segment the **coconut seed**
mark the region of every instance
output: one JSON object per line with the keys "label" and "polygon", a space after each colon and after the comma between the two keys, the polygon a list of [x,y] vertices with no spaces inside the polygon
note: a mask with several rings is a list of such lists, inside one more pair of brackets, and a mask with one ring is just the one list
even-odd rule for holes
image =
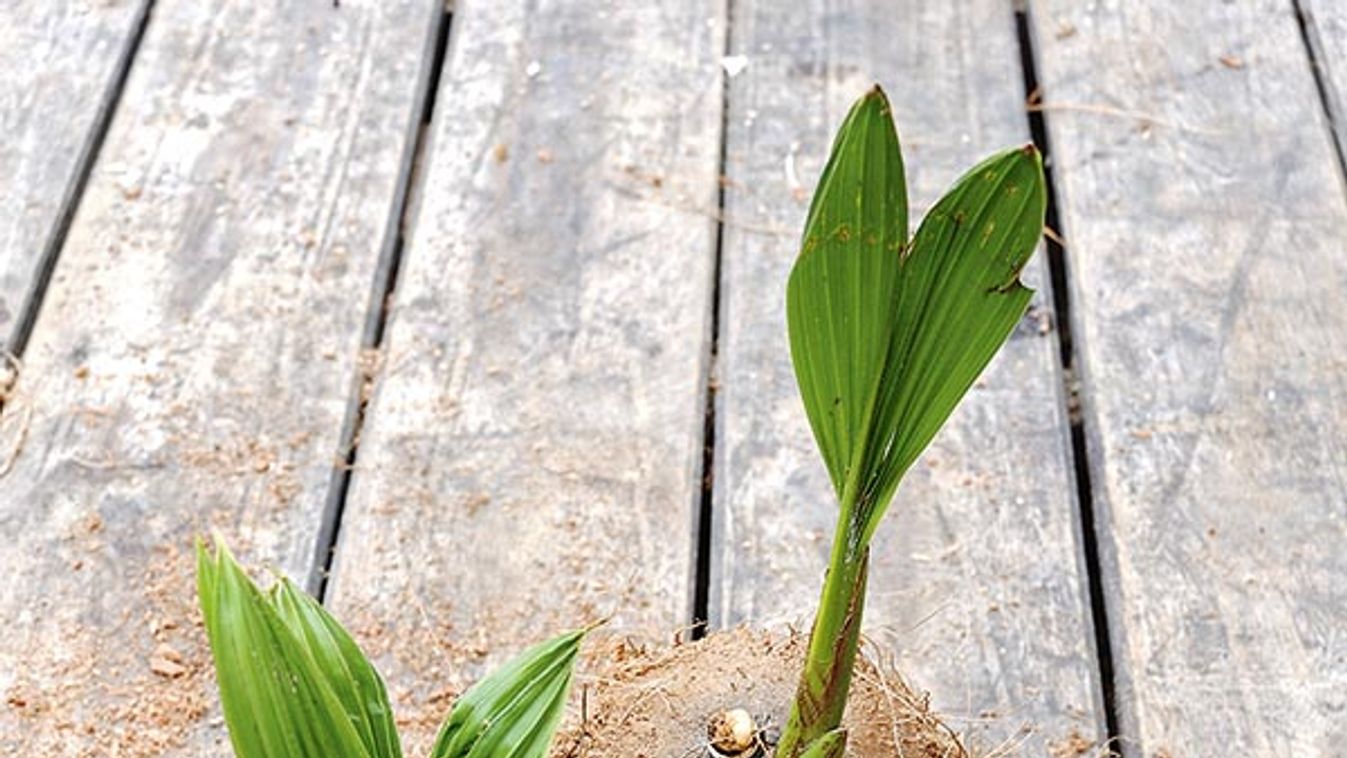
{"label": "coconut seed", "polygon": [[708,723],[707,732],[709,746],[715,755],[724,756],[728,758],[747,758],[754,755],[758,746],[758,729],[754,718],[746,710],[737,708],[717,712]]}

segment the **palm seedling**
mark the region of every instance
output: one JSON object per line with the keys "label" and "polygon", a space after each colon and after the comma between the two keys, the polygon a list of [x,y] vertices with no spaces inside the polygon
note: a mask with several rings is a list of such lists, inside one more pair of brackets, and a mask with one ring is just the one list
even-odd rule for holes
{"label": "palm seedling", "polygon": [[927,214],[909,240],[904,166],[887,99],[877,86],[854,105],[838,133],[809,210],[801,248],[787,287],[787,317],[792,359],[806,412],[840,505],[828,568],[795,700],[776,752],[777,758],[842,756],[846,737],[840,730],[859,640],[871,539],[902,478],[1022,317],[1033,294],[1017,278],[1042,233],[1046,200],[1040,156],[1031,145],[990,156],[965,174]]}
{"label": "palm seedling", "polygon": [[[840,505],[829,565],[794,703],[775,753],[778,758],[841,758],[847,746],[842,724],[860,634],[870,543],[901,479],[1017,324],[1033,294],[1017,278],[1041,235],[1046,201],[1040,157],[1030,145],[996,154],[974,167],[929,211],[912,239],[908,235],[906,185],[899,143],[884,93],[876,87],[857,102],[840,128],[808,213],[801,249],[786,290],[791,353],[806,412]],[[383,681],[347,633],[321,606],[282,577],[265,593],[252,582],[221,544],[213,554],[198,544],[198,589],[231,739],[238,758],[401,758],[401,749]],[[435,743],[430,758],[543,758],[560,721],[584,630],[577,630],[533,647],[458,697]],[[756,726],[735,723],[732,736],[760,752]]]}
{"label": "palm seedling", "polygon": [[[232,744],[238,758],[402,758],[401,747],[383,680],[342,627],[318,603],[281,576],[266,593],[257,587],[221,543],[212,554],[198,543],[198,594],[216,667],[220,696]],[[457,699],[432,748],[431,758],[544,758],[563,713],[581,640],[589,630],[582,628],[534,646],[472,687]]]}

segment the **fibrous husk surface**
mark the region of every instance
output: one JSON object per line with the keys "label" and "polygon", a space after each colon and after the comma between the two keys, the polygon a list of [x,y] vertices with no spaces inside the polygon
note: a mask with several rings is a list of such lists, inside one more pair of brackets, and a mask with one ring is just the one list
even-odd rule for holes
{"label": "fibrous husk surface", "polygon": [[[705,758],[708,724],[717,713],[736,708],[746,709],[769,735],[785,722],[807,646],[806,636],[736,629],[672,647],[648,647],[615,637],[599,643],[581,687],[582,707],[554,743],[552,758]],[[868,654],[859,660],[845,720],[849,734],[847,755],[856,758],[967,758],[968,754],[954,734],[930,713],[925,695],[913,691],[896,671]]]}

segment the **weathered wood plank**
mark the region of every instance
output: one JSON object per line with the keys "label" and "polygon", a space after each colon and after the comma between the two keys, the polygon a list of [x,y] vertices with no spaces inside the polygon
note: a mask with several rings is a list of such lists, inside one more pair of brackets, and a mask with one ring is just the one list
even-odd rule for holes
{"label": "weathered wood plank", "polygon": [[[887,2],[811,3],[805,11],[786,2],[736,2],[732,49],[749,60],[746,70],[731,82],[727,190],[715,473],[716,533],[712,617],[718,625],[785,620],[807,626],[817,598],[837,509],[799,399],[786,338],[784,291],[810,195],[836,127],[852,101],[876,80],[888,87],[903,140],[916,219],[961,172],[990,151],[1028,139],[1013,13],[1005,3],[988,0],[920,3],[896,17]],[[1026,276],[1040,291],[1025,322],[908,477],[876,542],[866,623],[867,633],[898,653],[902,666],[957,728],[985,746],[1019,741],[1028,755],[1075,734],[1093,741],[1103,733],[1089,612],[1078,544],[1055,335],[1047,319],[1051,301],[1045,262],[1040,254]]]}
{"label": "weathered wood plank", "polygon": [[[1335,131],[1338,151],[1347,150],[1347,4],[1337,0],[1300,0],[1300,6],[1303,10],[1315,64],[1326,87],[1325,99],[1332,127]],[[1340,152],[1339,159],[1345,159]]]}
{"label": "weathered wood plank", "polygon": [[458,3],[419,209],[393,311],[383,368],[364,430],[330,589],[336,609],[361,619],[357,626],[413,718],[412,744],[427,737],[447,703],[436,693],[461,686],[529,640],[608,614],[619,629],[643,627],[667,634],[688,619],[694,514],[698,503],[703,401],[711,295],[721,96],[722,3],[608,4],[485,0]]}
{"label": "weathered wood plank", "polygon": [[1347,744],[1347,551],[1343,550],[1347,508],[1347,379],[1342,356],[1346,354],[1347,214],[1333,151],[1291,2],[1143,5],[1115,0],[1096,2],[1088,8],[1063,0],[1032,5],[1070,260],[1099,532],[1118,677],[1118,702],[1128,755],[1337,756]]}
{"label": "weathered wood plank", "polygon": [[54,238],[64,216],[72,211],[81,170],[91,157],[99,122],[105,117],[133,40],[146,11],[147,0],[115,0],[95,3],[76,0],[69,2],[13,2],[0,17],[0,69],[6,81],[0,95],[0,174],[6,181],[5,193],[0,193],[0,349],[14,349],[19,325],[36,283],[41,262],[56,242]]}
{"label": "weathered wood plank", "polygon": [[352,390],[370,298],[416,119],[418,69],[440,2],[372,0],[325,6],[160,0],[71,231],[32,338],[16,398],[5,407],[3,451],[26,420],[30,434],[11,472],[0,480],[0,614],[7,626],[0,652],[0,752],[9,755],[227,755],[203,641],[197,629],[189,538],[214,526],[251,562],[266,560],[301,578],[308,572]]}

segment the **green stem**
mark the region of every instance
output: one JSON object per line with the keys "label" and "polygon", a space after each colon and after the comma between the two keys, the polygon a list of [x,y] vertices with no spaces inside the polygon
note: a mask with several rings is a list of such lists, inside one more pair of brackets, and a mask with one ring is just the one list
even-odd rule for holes
{"label": "green stem", "polygon": [[817,740],[840,726],[845,709],[857,651],[868,575],[868,547],[856,549],[847,528],[839,528],[835,537],[820,604],[811,633],[808,653],[790,716],[776,751],[776,758],[798,758]]}

